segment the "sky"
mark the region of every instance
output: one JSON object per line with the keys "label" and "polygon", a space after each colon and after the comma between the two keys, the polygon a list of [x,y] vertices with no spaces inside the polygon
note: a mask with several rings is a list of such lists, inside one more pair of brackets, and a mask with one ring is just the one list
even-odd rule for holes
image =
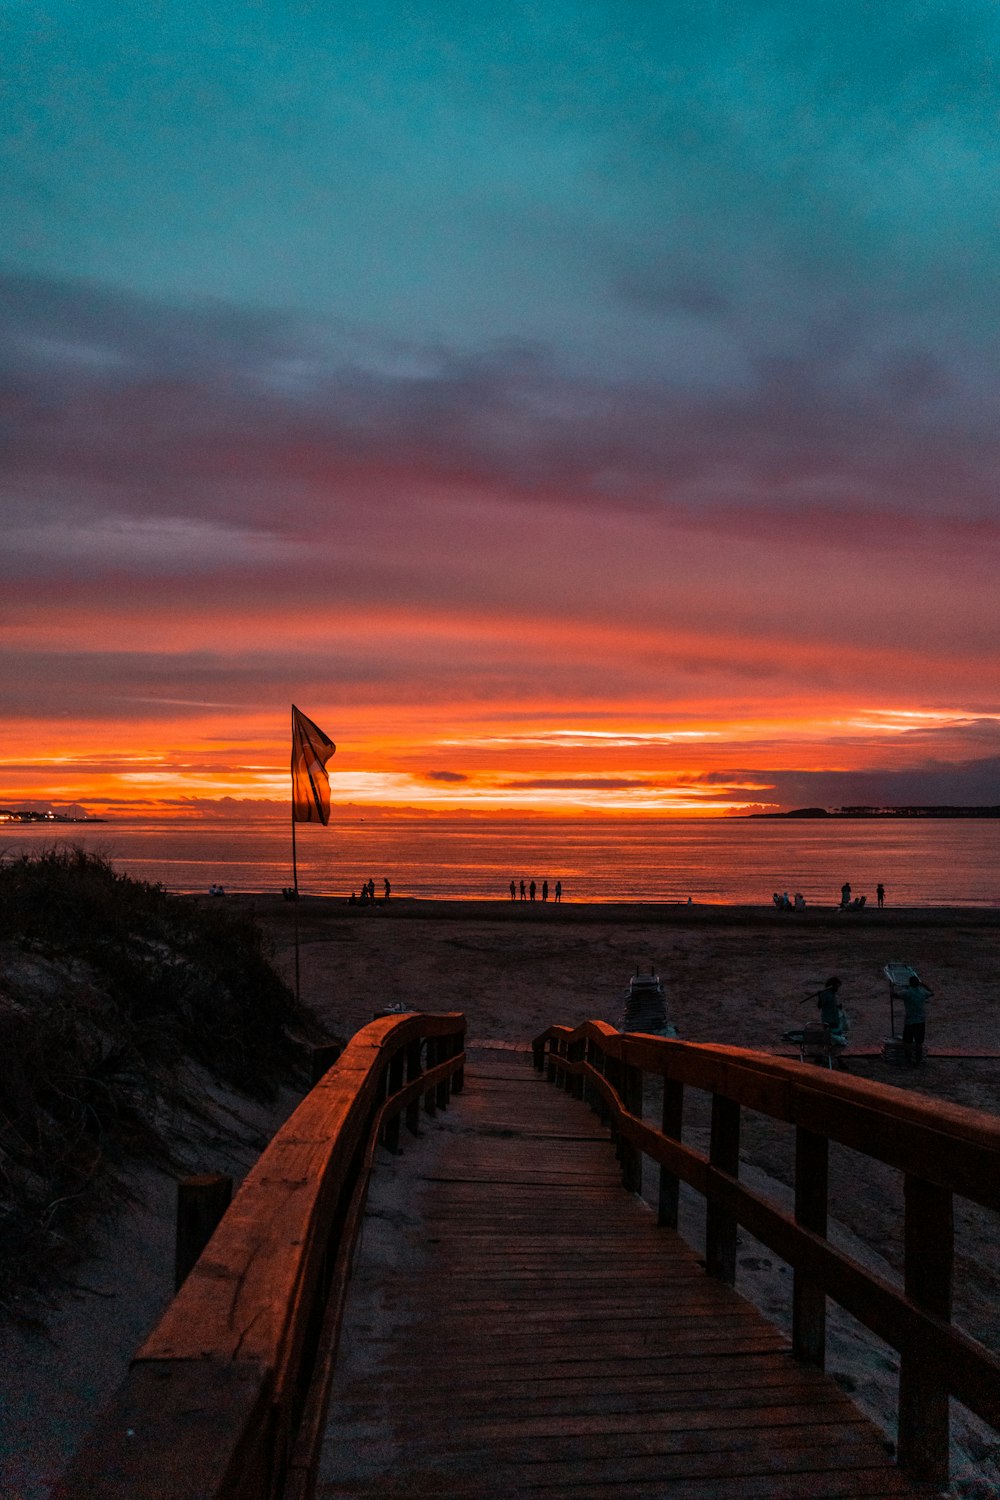
{"label": "sky", "polygon": [[291,0],[0,0],[0,715],[0,805],[208,815],[288,799],[289,711],[293,701],[339,744],[330,768],[334,803],[481,812],[729,813],[862,803],[1000,803],[998,630],[1000,321],[1000,7],[992,0],[850,0],[821,8],[794,0],[470,4]]}

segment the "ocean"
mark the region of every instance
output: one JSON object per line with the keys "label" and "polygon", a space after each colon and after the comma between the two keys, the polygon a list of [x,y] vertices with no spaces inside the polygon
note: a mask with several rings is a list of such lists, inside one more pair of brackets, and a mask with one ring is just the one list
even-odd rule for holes
{"label": "ocean", "polygon": [[[381,896],[383,878],[389,878],[394,895],[427,898],[493,899],[506,897],[510,880],[562,881],[564,901],[628,901],[757,904],[770,902],[772,891],[802,892],[808,904],[836,905],[844,881],[874,904],[876,883],[882,882],[890,906],[1000,906],[999,822],[988,820],[911,820],[813,821],[502,818],[334,815],[329,826],[299,825],[297,833],[300,890],[304,893],[346,895],[372,877]],[[206,891],[213,883],[233,892],[274,892],[291,883],[289,823],[272,819],[221,820],[137,819],[73,825],[8,825],[0,829],[0,857],[60,844],[78,844],[105,854],[119,870],[178,892]]]}

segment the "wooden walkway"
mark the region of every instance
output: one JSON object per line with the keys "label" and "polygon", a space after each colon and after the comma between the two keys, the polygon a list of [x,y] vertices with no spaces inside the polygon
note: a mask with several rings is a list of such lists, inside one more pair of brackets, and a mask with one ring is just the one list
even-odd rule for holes
{"label": "wooden walkway", "polygon": [[729,1288],[707,1277],[692,1251],[638,1200],[623,1191],[613,1151],[594,1113],[547,1083],[516,1054],[472,1054],[464,1093],[431,1123],[420,1143],[403,1135],[405,1159],[378,1164],[350,1297],[317,1489],[326,1500],[411,1497],[569,1497],[573,1500],[742,1500],[928,1494],[894,1470],[883,1439],[830,1379],[793,1363],[786,1338]]}

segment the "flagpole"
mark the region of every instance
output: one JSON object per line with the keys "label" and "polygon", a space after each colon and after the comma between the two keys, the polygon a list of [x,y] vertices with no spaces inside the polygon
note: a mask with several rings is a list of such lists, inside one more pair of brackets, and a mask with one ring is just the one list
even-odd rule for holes
{"label": "flagpole", "polygon": [[[291,822],[293,881],[293,901],[294,913],[293,917],[295,972],[295,994],[296,1004],[300,1004],[300,943],[298,902],[299,896],[297,865],[296,829],[295,808],[295,783],[293,766],[292,775],[291,802]],[[294,717],[293,719],[293,737],[294,735]]]}

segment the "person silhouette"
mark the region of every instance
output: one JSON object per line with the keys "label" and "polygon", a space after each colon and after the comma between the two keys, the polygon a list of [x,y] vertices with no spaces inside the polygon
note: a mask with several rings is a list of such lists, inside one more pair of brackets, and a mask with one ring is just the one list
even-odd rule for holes
{"label": "person silhouette", "polygon": [[516,900],[516,885],[513,879],[510,882],[509,888],[510,898],[512,902]]}
{"label": "person silhouette", "polygon": [[388,878],[384,878],[383,885],[384,883],[384,902],[388,903],[391,892],[391,886]]}
{"label": "person silhouette", "polygon": [[876,890],[877,905],[879,909],[884,907],[885,889],[883,883],[877,883]]}
{"label": "person silhouette", "polygon": [[554,890],[554,901],[557,903],[561,903],[562,889],[561,880],[557,879]]}
{"label": "person silhouette", "polygon": [[851,899],[851,885],[846,881],[841,888],[841,898],[840,903],[841,907],[846,909],[850,905]]}
{"label": "person silhouette", "polygon": [[549,891],[548,883],[547,879],[543,879],[541,890],[542,901],[547,903]]}
{"label": "person silhouette", "polygon": [[525,882],[522,878],[520,881],[519,889],[520,901],[526,901],[526,886]]}
{"label": "person silhouette", "polygon": [[531,902],[534,902],[536,898],[536,884],[534,880],[531,880],[529,887],[529,897]]}

